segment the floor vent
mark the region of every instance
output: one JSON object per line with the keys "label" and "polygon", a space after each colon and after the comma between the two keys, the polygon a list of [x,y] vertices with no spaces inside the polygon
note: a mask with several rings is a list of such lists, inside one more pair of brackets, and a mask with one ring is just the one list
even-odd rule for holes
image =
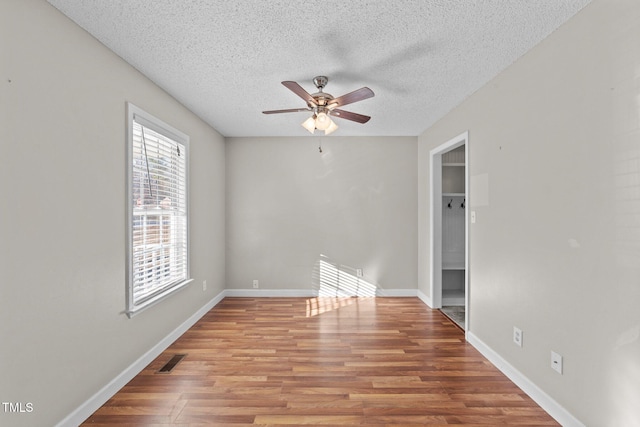
{"label": "floor vent", "polygon": [[187,354],[176,354],[161,368],[156,372],[159,373],[170,373],[175,367],[186,355]]}

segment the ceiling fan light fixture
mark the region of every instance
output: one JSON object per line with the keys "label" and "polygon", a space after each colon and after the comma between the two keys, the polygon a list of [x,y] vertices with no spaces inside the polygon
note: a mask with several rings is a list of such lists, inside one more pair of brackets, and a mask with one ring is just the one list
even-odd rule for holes
{"label": "ceiling fan light fixture", "polygon": [[312,134],[314,134],[314,133],[316,126],[316,121],[314,116],[311,116],[301,124],[302,126]]}
{"label": "ceiling fan light fixture", "polygon": [[309,93],[297,83],[293,81],[283,81],[282,84],[306,102],[307,108],[297,108],[263,111],[263,114],[288,113],[294,112],[311,111],[313,115],[300,124],[313,135],[316,129],[324,131],[325,136],[332,133],[339,128],[334,122],[330,116],[333,116],[363,124],[368,122],[371,117],[368,116],[338,109],[340,107],[370,98],[374,96],[373,91],[366,86],[336,98],[330,94],[322,91],[329,79],[325,76],[318,76],[314,79],[314,83],[319,92],[312,94]]}
{"label": "ceiling fan light fixture", "polygon": [[319,114],[318,112],[315,122],[315,127],[319,130],[327,130],[327,128],[331,125],[332,121],[326,113],[322,112],[320,112]]}
{"label": "ceiling fan light fixture", "polygon": [[331,122],[329,126],[325,131],[325,135],[328,135],[338,129],[338,127],[333,120],[330,120],[330,122]]}

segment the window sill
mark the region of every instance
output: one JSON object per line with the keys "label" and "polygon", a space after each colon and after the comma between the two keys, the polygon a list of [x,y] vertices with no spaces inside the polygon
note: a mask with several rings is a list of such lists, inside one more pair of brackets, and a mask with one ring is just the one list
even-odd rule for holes
{"label": "window sill", "polygon": [[139,314],[143,311],[152,306],[156,304],[179,291],[187,287],[194,279],[187,279],[179,284],[170,288],[164,292],[159,294],[152,298],[140,304],[135,306],[131,309],[129,309],[125,312],[129,318],[131,318]]}

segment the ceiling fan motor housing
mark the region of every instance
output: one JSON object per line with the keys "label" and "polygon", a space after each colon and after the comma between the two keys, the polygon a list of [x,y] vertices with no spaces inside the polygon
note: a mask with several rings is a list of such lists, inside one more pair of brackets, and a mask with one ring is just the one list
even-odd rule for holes
{"label": "ceiling fan motor housing", "polygon": [[[309,107],[315,110],[319,107],[323,107],[327,106],[328,102],[334,98],[331,94],[323,92],[323,88],[327,85],[328,81],[328,77],[324,76],[316,76],[313,81],[318,90],[318,92],[311,95],[315,103],[311,102],[307,102]],[[318,113],[318,111],[315,112]]]}
{"label": "ceiling fan motor housing", "polygon": [[328,81],[328,77],[324,76],[316,76],[313,80],[313,82],[315,85],[320,91],[321,92],[323,88],[327,85]]}

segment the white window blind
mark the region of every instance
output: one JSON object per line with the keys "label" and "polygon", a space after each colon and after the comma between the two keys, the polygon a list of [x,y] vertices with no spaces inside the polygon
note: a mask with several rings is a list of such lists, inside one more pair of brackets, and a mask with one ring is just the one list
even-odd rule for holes
{"label": "white window blind", "polygon": [[129,104],[130,113],[129,182],[129,264],[128,311],[130,315],[163,298],[189,281],[187,189],[187,173],[188,137]]}

